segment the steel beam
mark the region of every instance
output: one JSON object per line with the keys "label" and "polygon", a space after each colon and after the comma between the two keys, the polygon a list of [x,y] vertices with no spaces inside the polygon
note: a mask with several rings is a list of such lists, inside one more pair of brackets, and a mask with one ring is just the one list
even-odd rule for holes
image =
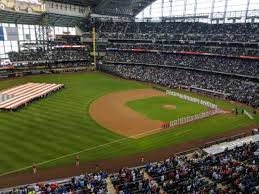
{"label": "steel beam", "polygon": [[[194,16],[196,17],[197,15],[197,0],[195,0],[194,7]],[[196,18],[195,19],[194,17],[194,21],[196,21]]]}
{"label": "steel beam", "polygon": [[223,23],[225,23],[226,17],[228,6],[228,0],[225,0],[224,12],[223,19]]}
{"label": "steel beam", "polygon": [[187,6],[187,0],[184,0],[184,5],[183,14],[183,18],[186,14]]}
{"label": "steel beam", "polygon": [[211,22],[213,20],[214,16],[215,4],[215,0],[212,0],[211,9],[211,15],[210,13]]}
{"label": "steel beam", "polygon": [[250,7],[250,0],[247,0],[247,3],[245,13],[245,23],[246,21],[248,16],[248,12]]}
{"label": "steel beam", "polygon": [[161,5],[161,15],[163,19],[164,16],[164,0],[162,0]]}
{"label": "steel beam", "polygon": [[169,15],[170,13],[170,19],[172,16],[173,4],[173,0],[170,0],[170,11]]}

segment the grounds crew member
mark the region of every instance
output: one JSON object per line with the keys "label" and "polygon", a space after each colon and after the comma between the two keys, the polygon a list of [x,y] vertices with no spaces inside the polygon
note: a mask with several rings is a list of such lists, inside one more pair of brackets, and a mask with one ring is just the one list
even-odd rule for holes
{"label": "grounds crew member", "polygon": [[33,163],[32,168],[33,174],[37,174],[37,168],[35,163]]}
{"label": "grounds crew member", "polygon": [[76,161],[76,166],[79,166],[80,164],[80,157],[77,155],[75,159]]}

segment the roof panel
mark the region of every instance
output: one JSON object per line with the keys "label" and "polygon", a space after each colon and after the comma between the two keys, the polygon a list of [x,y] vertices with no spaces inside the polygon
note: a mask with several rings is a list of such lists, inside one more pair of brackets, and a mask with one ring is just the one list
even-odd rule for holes
{"label": "roof panel", "polygon": [[94,13],[98,14],[111,15],[135,16],[136,15],[140,12],[146,7],[155,1],[156,0],[49,0],[51,1],[63,3],[67,3],[72,4],[84,6],[90,6],[93,12]]}

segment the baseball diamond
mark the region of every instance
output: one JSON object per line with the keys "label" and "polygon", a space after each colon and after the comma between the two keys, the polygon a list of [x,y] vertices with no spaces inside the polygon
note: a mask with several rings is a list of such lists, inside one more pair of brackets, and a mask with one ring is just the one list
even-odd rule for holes
{"label": "baseball diamond", "polygon": [[259,16],[259,0],[0,0],[0,194],[255,194],[259,193]]}
{"label": "baseball diamond", "polygon": [[[206,101],[214,101],[219,108],[226,111],[225,113],[181,125],[165,129],[160,127],[162,122],[189,116],[206,112],[206,106],[175,97],[166,95],[166,93],[152,89],[152,86],[137,82],[124,80],[113,77],[100,73],[82,73],[74,74],[34,76],[6,81],[0,81],[1,90],[9,91],[18,89],[8,89],[14,86],[23,87],[22,84],[27,82],[34,83],[52,83],[57,79],[66,86],[62,91],[36,102],[16,112],[0,112],[1,130],[1,142],[10,145],[1,149],[1,154],[5,159],[1,161],[0,172],[3,174],[30,166],[32,156],[36,164],[44,162],[38,168],[45,169],[59,165],[71,165],[72,156],[83,148],[97,147],[79,154],[82,162],[88,162],[127,156],[134,154],[139,154],[143,151],[156,150],[162,147],[177,146],[196,140],[202,140],[225,133],[236,131],[240,133],[238,129],[254,127],[258,124],[258,115],[252,120],[245,115],[234,115],[231,110],[236,107],[240,109],[244,108],[251,113],[251,108],[221,99],[215,99],[202,95],[177,89],[176,92]],[[171,110],[167,110],[162,107],[161,104],[174,104],[179,108]],[[17,139],[21,133],[26,134],[23,138]],[[37,141],[38,137],[47,141]],[[188,115],[182,113],[181,109],[185,112],[189,112]],[[104,145],[101,150],[97,145]],[[115,142],[105,146],[107,142]],[[8,130],[14,127],[18,130]],[[60,159],[51,161],[59,156]],[[63,138],[56,139],[58,135]],[[197,106],[197,111],[192,109]],[[114,123],[109,119],[114,118]],[[145,107],[151,107],[150,111]],[[161,114],[165,119],[161,119]],[[0,177],[0,182],[4,177]]]}

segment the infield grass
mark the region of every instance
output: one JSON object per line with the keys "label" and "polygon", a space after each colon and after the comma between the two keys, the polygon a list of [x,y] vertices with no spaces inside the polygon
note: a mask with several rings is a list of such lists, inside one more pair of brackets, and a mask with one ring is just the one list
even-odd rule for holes
{"label": "infield grass", "polygon": [[[208,108],[199,104],[195,103],[175,97],[171,96],[163,96],[161,97],[153,97],[146,99],[137,100],[128,102],[127,106],[153,120],[158,120],[162,121],[167,122],[188,116],[194,115],[200,113],[208,111]],[[164,107],[168,105],[175,106],[173,109],[167,108]]]}
{"label": "infield grass", "polygon": [[[249,126],[255,124],[259,124],[259,115],[257,115],[253,121],[244,115],[226,117],[221,115],[205,119],[170,130],[142,138],[137,140],[131,139],[117,140],[124,138],[103,128],[93,121],[88,113],[88,109],[91,103],[97,98],[109,93],[124,90],[147,88],[150,87],[141,83],[118,79],[99,73],[82,73],[78,74],[50,75],[40,75],[0,81],[0,91],[14,86],[30,82],[45,83],[61,83],[65,84],[65,89],[45,99],[39,100],[16,112],[0,112],[0,174],[19,169],[30,165],[34,162],[38,163],[49,160],[86,149],[91,149],[80,154],[81,161],[91,161],[112,158],[157,149],[165,146],[172,145],[195,139],[204,138],[227,131]],[[40,168],[52,167],[73,164],[75,155],[44,164]],[[225,109],[231,110],[235,105],[223,100],[216,100],[216,104]],[[203,99],[208,100],[213,102],[214,100],[207,97],[198,96]],[[101,147],[94,147],[107,143],[111,144]],[[190,95],[197,96],[196,94],[188,94]]]}

